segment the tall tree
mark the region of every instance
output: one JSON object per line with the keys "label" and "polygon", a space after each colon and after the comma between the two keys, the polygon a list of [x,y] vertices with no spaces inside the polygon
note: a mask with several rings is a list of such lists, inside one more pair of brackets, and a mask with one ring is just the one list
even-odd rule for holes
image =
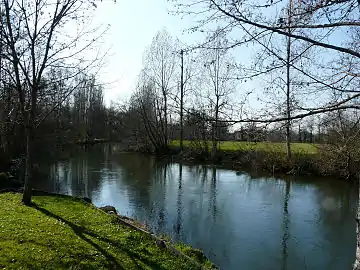
{"label": "tall tree", "polygon": [[222,49],[227,46],[223,44],[227,41],[219,32],[214,34],[218,36],[214,40],[214,49],[207,52],[204,65],[205,71],[204,78],[207,78],[205,82],[206,87],[204,95],[206,96],[209,103],[210,112],[209,113],[212,117],[212,130],[211,134],[212,148],[212,156],[214,157],[217,151],[221,127],[219,119],[226,114],[231,104],[231,98],[235,91],[236,87],[235,80],[236,67],[233,60],[226,49]]}
{"label": "tall tree", "polygon": [[[23,201],[27,205],[31,203],[32,177],[31,175],[34,151],[34,131],[43,117],[38,115],[38,107],[39,95],[44,86],[43,79],[52,67],[61,67],[68,70],[72,78],[79,72],[94,63],[85,58],[84,50],[90,49],[99,36],[94,29],[89,29],[85,23],[86,17],[83,12],[91,7],[91,2],[76,0],[60,0],[56,1],[42,0],[31,1],[3,0],[2,4],[4,9],[4,25],[1,29],[1,35],[3,39],[2,58],[6,60],[9,68],[6,72],[10,75],[19,103],[19,107],[26,145],[25,156],[24,188]],[[65,38],[61,33],[70,29],[74,23],[79,25],[79,31],[68,31],[69,35]],[[81,44],[85,37],[92,36],[91,41]]]}
{"label": "tall tree", "polygon": [[156,34],[150,46],[145,53],[144,60],[144,73],[149,81],[153,82],[156,92],[160,94],[156,100],[156,106],[160,109],[158,113],[163,138],[165,145],[167,145],[169,133],[168,127],[169,117],[169,109],[170,95],[172,90],[176,89],[177,79],[175,76],[175,54],[176,48],[175,43],[169,33],[164,29]]}
{"label": "tall tree", "polygon": [[[288,119],[286,123],[286,142],[287,156],[289,160],[291,157],[291,135],[290,131],[291,127],[291,82],[290,78],[291,58],[291,37],[287,36],[286,62],[286,115]],[[291,27],[292,23],[293,1],[294,0],[289,0],[289,6],[287,10],[287,29],[289,35],[292,31]]]}

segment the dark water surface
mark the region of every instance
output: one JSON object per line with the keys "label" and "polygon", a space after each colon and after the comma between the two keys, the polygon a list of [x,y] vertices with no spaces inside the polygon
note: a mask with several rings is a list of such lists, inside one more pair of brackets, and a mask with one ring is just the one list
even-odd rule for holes
{"label": "dark water surface", "polygon": [[339,181],[307,179],[300,180],[257,177],[252,177],[245,173],[203,166],[189,166],[156,162],[153,158],[132,153],[123,153],[118,150],[116,145],[102,145],[86,150],[78,151],[69,158],[51,165],[47,176],[38,183],[38,187],[54,192],[91,198],[95,205],[114,205],[121,214],[134,217],[150,226],[154,232],[171,236],[173,240],[188,243],[197,248],[201,248],[212,261],[223,269],[245,270],[250,269],[328,269],[350,269],[355,255],[355,214],[357,199],[357,187]]}

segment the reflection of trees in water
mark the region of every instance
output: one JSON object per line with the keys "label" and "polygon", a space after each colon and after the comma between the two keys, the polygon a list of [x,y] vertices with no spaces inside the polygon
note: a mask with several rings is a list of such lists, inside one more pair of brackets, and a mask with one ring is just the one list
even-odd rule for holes
{"label": "reflection of trees in water", "polygon": [[50,167],[49,171],[50,171],[46,181],[43,182],[39,188],[48,191],[63,194],[68,194],[69,178],[70,180],[69,173],[70,175],[69,162],[58,162],[51,166]]}
{"label": "reflection of trees in water", "polygon": [[[207,180],[208,176],[208,167],[206,166],[202,166],[200,167],[199,165],[199,168],[201,168],[199,171],[198,175],[195,176],[196,179],[201,179],[201,190],[204,191],[204,186]],[[202,177],[199,177],[200,176]]]}
{"label": "reflection of trees in water", "polygon": [[213,166],[212,169],[211,190],[210,196],[211,196],[209,200],[209,205],[211,210],[211,215],[213,218],[214,222],[216,222],[217,207],[216,202],[216,198],[217,192],[216,188],[217,180],[217,171],[215,166]]}
{"label": "reflection of trees in water", "polygon": [[71,194],[75,196],[84,196],[91,197],[92,192],[98,192],[102,182],[111,181],[120,188],[123,189],[125,185],[130,196],[135,202],[142,204],[149,201],[149,191],[151,184],[151,179],[156,169],[154,160],[151,157],[133,154],[119,153],[117,147],[110,144],[106,144],[85,148],[78,148],[72,151],[69,158],[65,161],[56,163],[51,166],[49,180],[42,184],[48,190],[63,193]]}
{"label": "reflection of trees in water", "polygon": [[[118,190],[126,190],[130,203],[137,206],[134,210],[138,211],[142,208],[145,212],[150,211],[150,192],[154,176],[157,169],[154,158],[143,155],[131,153],[115,153],[117,152],[111,154],[111,171],[119,173],[118,174],[117,178],[113,180]],[[137,218],[143,215],[140,211],[134,214]]]}
{"label": "reflection of trees in water", "polygon": [[101,182],[101,171],[104,158],[104,148],[96,146],[92,148],[77,148],[69,153],[69,158],[66,160],[57,162],[50,167],[48,181],[47,180],[48,190],[55,192],[69,194],[76,196],[87,197],[91,198],[93,192],[99,190]]}
{"label": "reflection of trees in water", "polygon": [[282,232],[283,230],[282,240],[281,244],[282,252],[281,269],[285,270],[286,268],[287,270],[288,247],[288,241],[290,236],[289,233],[290,218],[289,215],[288,207],[290,195],[291,182],[289,181],[285,181],[285,191],[283,209]]}
{"label": "reflection of trees in water", "polygon": [[156,162],[153,157],[134,153],[111,153],[111,171],[115,171],[119,174],[118,179],[114,182],[118,190],[125,190],[128,195],[130,205],[132,205],[133,216],[144,222],[149,222],[151,227],[160,231],[164,230],[166,223],[166,197],[167,181],[169,177],[172,177],[171,170],[166,162]]}
{"label": "reflection of trees in water", "polygon": [[[283,209],[282,236],[282,269],[288,269],[291,263],[298,263],[297,268],[302,269],[320,267],[325,269],[342,269],[344,262],[352,251],[355,244],[355,229],[354,212],[351,205],[352,203],[356,204],[356,197],[350,194],[355,190],[346,183],[328,180],[308,183],[310,182],[297,179],[297,181],[285,181],[285,189]],[[292,238],[296,235],[299,239]],[[322,256],[322,260],[317,259]],[[290,198],[290,189],[292,195]],[[354,232],[353,236],[350,235]]]}
{"label": "reflection of trees in water", "polygon": [[155,170],[155,162],[153,158],[136,154],[128,153],[124,153],[124,154],[112,156],[112,170],[120,172],[122,179],[125,183],[135,187],[150,186],[151,178],[154,174]]}
{"label": "reflection of trees in water", "polygon": [[181,237],[182,219],[182,214],[183,210],[182,205],[182,195],[183,191],[182,186],[183,168],[182,164],[180,162],[179,167],[178,188],[177,189],[177,218],[175,228],[176,241],[180,241]]}
{"label": "reflection of trees in water", "polygon": [[[340,221],[344,221],[349,215],[349,213],[355,211],[357,202],[357,183],[351,183],[353,184],[345,183],[338,183],[332,182],[328,184],[323,184],[316,194],[316,199],[317,201],[324,211],[320,211],[323,214],[322,219],[327,222],[331,222],[332,219],[337,219]],[[333,213],[336,212],[336,215]]]}
{"label": "reflection of trees in water", "polygon": [[257,193],[261,193],[261,198],[265,201],[270,201],[268,202],[276,201],[274,202],[283,200],[278,198],[282,198],[283,194],[284,180],[280,179],[270,178],[261,178],[259,179],[249,179],[248,184],[252,188],[248,190],[250,191],[252,189]]}
{"label": "reflection of trees in water", "polygon": [[322,224],[322,229],[323,233],[328,234],[328,237],[333,237],[331,232],[335,228],[342,228],[342,225],[349,224],[348,220],[354,220],[354,225],[350,221],[350,226],[354,226],[354,232],[355,230],[355,222],[354,218],[356,209],[357,201],[357,184],[353,183],[350,184],[345,182],[337,181],[324,181],[316,184],[317,187],[314,193],[314,198],[316,203],[319,207],[318,212],[318,217],[317,222]]}
{"label": "reflection of trees in water", "polygon": [[315,199],[319,206],[317,222],[317,229],[319,234],[324,235],[321,237],[327,241],[321,246],[328,250],[330,261],[329,266],[334,267],[331,269],[338,269],[342,267],[350,269],[352,261],[349,261],[348,267],[339,265],[341,262],[340,258],[345,258],[354,252],[354,246],[356,246],[356,223],[354,218],[356,213],[357,197],[357,184],[353,183],[352,184],[335,181],[328,182],[322,182],[316,185],[320,187],[316,190]]}
{"label": "reflection of trees in water", "polygon": [[188,180],[190,180],[196,183],[198,183],[201,181],[202,186],[203,186],[207,179],[208,170],[208,166],[204,165],[187,165],[187,170],[189,174]]}
{"label": "reflection of trees in water", "polygon": [[159,210],[158,217],[158,229],[160,232],[165,230],[165,228],[166,218],[165,220],[166,214],[165,206],[166,200],[166,186],[167,176],[168,169],[167,171],[168,165],[166,164],[158,164],[156,171],[156,176],[160,176],[155,178],[157,183],[156,187],[160,187],[157,191],[158,205],[158,212]]}

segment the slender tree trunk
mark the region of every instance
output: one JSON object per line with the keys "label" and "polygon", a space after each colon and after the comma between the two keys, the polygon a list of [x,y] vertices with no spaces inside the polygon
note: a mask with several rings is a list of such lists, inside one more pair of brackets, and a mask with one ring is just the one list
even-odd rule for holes
{"label": "slender tree trunk", "polygon": [[166,147],[168,143],[168,114],[167,110],[168,112],[167,105],[167,97],[165,92],[164,94],[164,146]]}
{"label": "slender tree trunk", "polygon": [[217,135],[218,131],[218,127],[219,107],[219,98],[220,100],[219,91],[220,91],[219,87],[219,83],[220,63],[220,53],[221,52],[217,51],[216,58],[214,74],[215,74],[215,93],[216,97],[215,112],[215,120],[212,133],[212,157],[214,158],[217,152],[217,148],[218,140]]}
{"label": "slender tree trunk", "polygon": [[5,87],[5,82],[3,82],[3,86],[5,95],[6,95],[5,114],[5,120],[6,122],[4,126],[5,128],[5,132],[4,130],[5,136],[3,144],[5,154],[9,154],[11,146],[12,137],[11,130],[12,124],[10,123],[11,121],[11,90],[10,85],[6,85]]}
{"label": "slender tree trunk", "polygon": [[164,59],[162,56],[162,63],[161,72],[162,76],[161,81],[161,88],[164,101],[164,108],[163,106],[164,114],[164,120],[162,124],[163,128],[164,145],[161,147],[167,147],[168,141],[168,105],[166,84],[166,80],[165,78],[166,76],[164,66]]}
{"label": "slender tree trunk", "polygon": [[214,158],[216,154],[216,143],[215,134],[216,124],[215,122],[217,121],[215,121],[212,126],[212,133],[211,137],[212,137],[211,139],[212,143],[212,147],[211,154],[212,158]]}
{"label": "slender tree trunk", "polygon": [[219,108],[219,97],[217,96],[215,111],[215,120],[213,125],[212,134],[212,158],[214,158],[215,157],[217,152],[218,138],[218,126]]}
{"label": "slender tree trunk", "polygon": [[356,256],[355,261],[353,265],[353,270],[360,270],[360,176],[358,176],[359,178],[358,182],[359,190],[358,206],[357,210],[356,221],[356,237],[357,241],[356,252]]}
{"label": "slender tree trunk", "polygon": [[26,147],[25,164],[24,185],[24,189],[23,196],[22,200],[25,205],[31,205],[32,191],[31,175],[32,171],[32,131],[32,127],[28,125],[26,128]]}
{"label": "slender tree trunk", "polygon": [[[291,116],[290,97],[291,99],[290,90],[290,72],[291,50],[291,38],[287,36],[287,55],[286,66],[287,70],[286,71],[286,109],[287,119],[288,119],[286,123],[286,141],[287,157],[289,161],[291,158],[291,144],[290,146],[291,140],[290,128],[291,124]],[[289,8],[288,13],[288,32],[290,35],[291,31],[291,27],[290,29],[291,24],[292,4],[292,0],[290,0]]]}
{"label": "slender tree trunk", "polygon": [[181,50],[181,79],[180,92],[181,90],[180,97],[180,149],[183,150],[183,139],[184,135],[183,120],[183,108],[184,90],[183,72],[183,50]]}
{"label": "slender tree trunk", "polygon": [[34,85],[32,89],[31,96],[31,105],[30,112],[25,119],[26,127],[25,131],[26,139],[26,147],[25,164],[24,187],[23,197],[22,200],[25,205],[30,205],[32,197],[32,184],[33,178],[32,180],[33,150],[33,142],[35,121],[37,102],[37,98],[38,88],[34,80]]}

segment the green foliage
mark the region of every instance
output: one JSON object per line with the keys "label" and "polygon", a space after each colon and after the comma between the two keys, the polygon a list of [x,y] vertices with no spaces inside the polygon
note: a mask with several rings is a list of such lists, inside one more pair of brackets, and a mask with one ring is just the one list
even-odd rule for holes
{"label": "green foliage", "polygon": [[0,268],[13,269],[120,269],[196,269],[193,263],[181,257],[173,255],[170,251],[157,246],[153,238],[146,234],[139,232],[120,224],[114,224],[112,216],[105,213],[79,199],[63,196],[37,196],[33,198],[34,204],[31,208],[21,204],[21,198],[20,194],[5,193],[0,195]]}

